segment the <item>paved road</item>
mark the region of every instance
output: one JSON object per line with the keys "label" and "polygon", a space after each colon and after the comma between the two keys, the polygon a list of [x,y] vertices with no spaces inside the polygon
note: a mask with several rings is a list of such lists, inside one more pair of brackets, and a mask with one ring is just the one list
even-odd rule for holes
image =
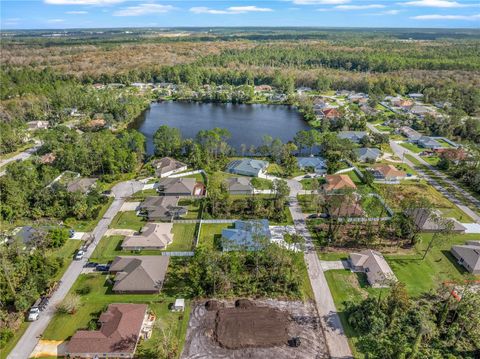
{"label": "paved road", "polygon": [[297,194],[302,191],[302,186],[297,180],[288,180],[290,191],[290,210],[297,233],[305,238],[306,250],[304,256],[311,284],[314,294],[317,309],[324,331],[329,352],[331,358],[354,358],[351,351],[332,297],[323,269],[316,253],[310,233],[306,226],[305,216],[302,211],[297,199]]}
{"label": "paved road", "polygon": [[[463,212],[472,218],[475,222],[480,223],[480,216],[462,203],[457,197],[463,197],[465,200],[470,201],[473,206],[480,208],[480,201],[472,196],[449,179],[445,179],[444,175],[434,169],[418,155],[400,145],[400,144],[394,141],[390,141],[390,146],[397,157],[403,158],[404,162],[413,168],[431,185],[454,204]],[[454,193],[449,189],[444,188],[441,184],[405,157],[406,154],[411,155],[423,164],[424,164],[453,188],[455,193]]]}
{"label": "paved road", "polygon": [[[37,141],[35,146],[32,147],[16,155],[6,159],[2,160],[0,160],[0,167],[2,167],[7,164],[16,161],[22,161],[32,156],[41,146],[43,144]],[[2,176],[5,174],[5,170],[0,171],[0,176]]]}
{"label": "paved road", "polygon": [[143,183],[136,181],[129,181],[120,183],[113,187],[112,192],[116,197],[102,219],[98,223],[92,233],[95,239],[93,243],[90,245],[84,258],[78,261],[73,261],[67,269],[61,280],[60,285],[51,298],[47,307],[42,311],[38,320],[30,324],[22,337],[7,358],[10,359],[28,359],[37,344],[40,337],[48,325],[55,313],[57,305],[63,300],[82,271],[83,267],[88,260],[100,240],[107,230],[113,218],[119,211],[127,197],[143,188]]}

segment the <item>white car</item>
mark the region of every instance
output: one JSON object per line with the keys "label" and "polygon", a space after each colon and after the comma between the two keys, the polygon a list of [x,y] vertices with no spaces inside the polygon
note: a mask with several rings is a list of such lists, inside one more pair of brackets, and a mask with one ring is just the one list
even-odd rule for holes
{"label": "white car", "polygon": [[76,260],[80,260],[84,257],[85,253],[83,250],[79,250],[75,256],[74,259]]}
{"label": "white car", "polygon": [[40,311],[38,307],[32,307],[29,312],[28,315],[28,321],[36,321],[39,317]]}

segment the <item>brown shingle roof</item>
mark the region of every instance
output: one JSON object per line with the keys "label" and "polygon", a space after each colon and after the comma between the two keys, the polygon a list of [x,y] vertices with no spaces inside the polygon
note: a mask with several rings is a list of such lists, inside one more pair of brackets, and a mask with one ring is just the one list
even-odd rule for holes
{"label": "brown shingle roof", "polygon": [[385,178],[402,177],[406,177],[406,173],[397,169],[395,166],[391,165],[383,164],[381,164],[374,167],[374,170],[381,174]]}
{"label": "brown shingle roof", "polygon": [[92,331],[84,330],[80,330],[75,333],[67,345],[66,354],[92,354],[96,353],[101,354],[107,353],[124,354],[134,354],[139,336],[147,309],[147,304],[110,304],[106,312],[101,314],[99,320],[101,324],[100,330]]}
{"label": "brown shingle roof", "polygon": [[340,174],[336,175],[327,175],[326,178],[326,182],[325,187],[324,187],[327,192],[332,191],[346,189],[355,189],[357,188],[355,184],[352,180],[348,175]]}
{"label": "brown shingle roof", "polygon": [[179,170],[179,169],[187,167],[187,165],[170,157],[165,157],[160,159],[154,160],[151,165],[155,168],[155,172],[157,176],[161,176],[166,173],[173,171]]}

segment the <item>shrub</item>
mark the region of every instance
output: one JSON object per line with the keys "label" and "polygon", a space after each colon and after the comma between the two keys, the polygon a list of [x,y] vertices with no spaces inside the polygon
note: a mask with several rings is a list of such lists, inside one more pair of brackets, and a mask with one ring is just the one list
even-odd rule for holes
{"label": "shrub", "polygon": [[81,297],[76,294],[68,294],[63,301],[61,302],[57,308],[57,311],[62,314],[75,314],[77,310],[81,303]]}

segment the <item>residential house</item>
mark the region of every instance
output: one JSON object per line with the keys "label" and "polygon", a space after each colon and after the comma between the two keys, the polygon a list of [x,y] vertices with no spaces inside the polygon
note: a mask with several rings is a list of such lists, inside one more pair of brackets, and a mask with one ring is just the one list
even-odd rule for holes
{"label": "residential house", "polygon": [[177,219],[187,214],[187,208],[183,206],[178,206],[179,197],[171,196],[152,196],[147,198],[139,205],[139,211],[145,215],[149,221],[170,221],[174,219]]}
{"label": "residential house", "polygon": [[316,173],[322,175],[326,174],[327,170],[327,167],[326,160],[321,157],[316,157],[310,156],[312,157],[299,157],[297,158],[298,166],[300,169],[309,171],[314,170],[312,171]]}
{"label": "residential house", "polygon": [[164,178],[159,181],[157,186],[157,190],[161,196],[201,196],[205,194],[205,186],[202,182],[197,182],[195,178]]}
{"label": "residential house", "polygon": [[330,120],[335,120],[341,117],[341,115],[339,111],[335,108],[329,108],[322,110],[322,112],[323,116],[320,117]]}
{"label": "residential house", "polygon": [[49,122],[47,121],[29,121],[31,122],[27,122],[27,127],[29,131],[33,131],[41,129],[47,129],[49,126]]}
{"label": "residential house", "polygon": [[228,164],[226,170],[227,172],[245,176],[258,177],[263,174],[264,174],[269,164],[267,161],[245,158],[243,159],[233,161]]}
{"label": "residential house", "polygon": [[444,229],[443,226],[443,222],[446,221],[451,224],[452,228],[451,229],[452,232],[460,233],[464,233],[466,229],[460,222],[453,218],[445,218],[440,221],[436,219],[441,217],[441,213],[437,210],[430,211],[430,210],[423,208],[418,208],[407,211],[406,214],[411,217],[414,223],[418,230],[425,232],[437,232]]}
{"label": "residential house", "polygon": [[466,268],[468,272],[476,275],[480,275],[480,240],[470,240],[472,241],[467,241],[465,245],[456,245],[452,246],[451,251],[460,264]]}
{"label": "residential house", "polygon": [[162,288],[169,262],[169,256],[119,256],[114,259],[109,270],[111,274],[115,274],[112,291],[116,293],[147,294],[152,293],[158,293]]}
{"label": "residential house", "polygon": [[434,138],[426,136],[423,136],[418,139],[417,144],[421,147],[429,149],[437,149],[442,148],[442,145],[437,141]]}
{"label": "residential house", "polygon": [[356,93],[349,96],[348,95],[348,100],[353,103],[362,104],[366,104],[368,101],[368,95],[361,93]]}
{"label": "residential house", "polygon": [[414,105],[409,111],[411,114],[416,115],[420,117],[424,117],[426,115],[430,115],[434,116],[436,114],[435,111],[423,105]]}
{"label": "residential house", "polygon": [[345,174],[336,174],[332,175],[326,175],[326,182],[323,187],[325,192],[329,193],[334,192],[339,192],[347,190],[353,190],[357,188],[355,184],[349,176]]}
{"label": "residential house", "polygon": [[362,148],[356,149],[355,151],[358,157],[358,161],[363,162],[374,162],[378,160],[381,157],[382,153],[379,149],[375,148],[368,148],[364,147]]}
{"label": "residential house", "polygon": [[409,93],[407,96],[415,100],[419,100],[423,98],[424,96],[423,94],[419,93]]}
{"label": "residential house", "polygon": [[272,91],[272,87],[268,85],[259,85],[254,87],[254,92],[257,93],[270,92]]}
{"label": "residential house", "polygon": [[341,139],[347,139],[355,143],[359,143],[361,139],[369,135],[367,133],[366,131],[342,131],[338,132],[337,137]]}
{"label": "residential house", "polygon": [[24,226],[20,227],[17,227],[14,229],[12,231],[11,237],[13,241],[14,241],[25,246],[29,246],[33,242],[38,239],[41,238],[41,230],[37,228],[35,228],[31,226]]}
{"label": "residential house", "polygon": [[401,128],[400,126],[399,132],[406,136],[410,142],[417,142],[422,136],[420,133],[411,128],[407,126],[402,126]]}
{"label": "residential house", "polygon": [[77,178],[68,183],[66,190],[69,192],[80,192],[85,194],[87,193],[95,186],[96,180],[95,178]]}
{"label": "residential house", "polygon": [[234,228],[227,228],[222,230],[222,247],[223,251],[230,251],[242,249],[245,250],[256,250],[261,249],[261,240],[270,240],[271,234],[268,220],[264,219],[260,220],[242,221],[238,220],[234,222]]}
{"label": "residential house", "polygon": [[325,206],[324,211],[330,216],[336,218],[342,218],[361,217],[365,215],[365,212],[361,206],[357,196],[353,194],[348,195],[327,195],[325,198]]}
{"label": "residential house", "polygon": [[172,223],[149,223],[144,227],[140,233],[126,237],[121,244],[122,250],[165,250],[169,244],[173,242],[173,235],[172,231],[173,225]]}
{"label": "residential house", "polygon": [[138,342],[142,336],[145,336],[145,325],[148,321],[147,304],[109,304],[107,310],[100,315],[98,322],[100,326],[99,330],[77,330],[76,332],[66,344],[65,357],[72,358],[134,358]]}
{"label": "residential house", "polygon": [[388,181],[398,181],[403,179],[407,176],[406,172],[398,170],[395,166],[386,164],[381,164],[369,169],[369,170],[373,175],[375,179],[378,179]]}
{"label": "residential house", "polygon": [[408,99],[397,98],[391,101],[394,106],[406,109],[414,105],[413,101]]}
{"label": "residential house", "polygon": [[253,193],[254,192],[254,188],[252,184],[251,183],[251,179],[246,177],[230,177],[225,180],[227,187],[229,193],[235,195],[249,195]]}
{"label": "residential house", "polygon": [[364,272],[370,285],[377,288],[388,287],[392,282],[396,282],[397,278],[381,253],[373,250],[368,249],[357,253],[350,253],[349,261],[353,271],[357,271]]}
{"label": "residential house", "polygon": [[156,159],[151,163],[155,170],[155,174],[159,177],[167,177],[173,174],[185,171],[187,170],[187,165],[181,162],[169,157],[165,157],[160,159]]}

